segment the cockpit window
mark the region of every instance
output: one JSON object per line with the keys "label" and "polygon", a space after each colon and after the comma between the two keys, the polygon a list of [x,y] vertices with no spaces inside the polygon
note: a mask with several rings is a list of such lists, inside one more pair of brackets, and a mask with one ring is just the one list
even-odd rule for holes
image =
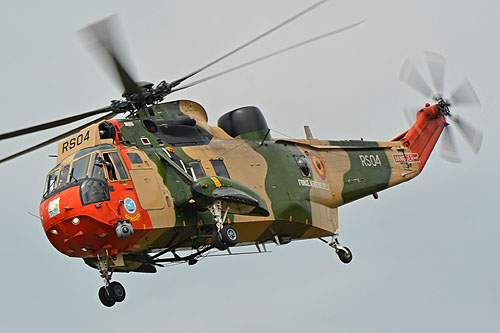
{"label": "cockpit window", "polygon": [[127,172],[126,172],[122,162],[118,155],[118,153],[112,151],[111,156],[116,169],[118,172],[120,178],[123,179],[128,179],[128,177]]}
{"label": "cockpit window", "polygon": [[124,166],[117,152],[106,152],[101,154],[102,156],[98,153],[93,154],[91,159],[90,174],[90,178],[95,178],[103,180],[109,179],[109,181],[117,181],[125,179],[129,179],[128,175]]}
{"label": "cockpit window", "polygon": [[[85,155],[81,153],[75,154],[73,162],[62,166],[59,164],[51,170],[47,176],[45,184],[43,197],[47,198],[49,194],[55,191],[59,191],[60,187],[68,188],[64,186],[69,183],[73,186],[78,185],[83,187],[84,182],[88,189],[83,191],[90,201],[96,200],[100,201],[105,200],[106,195],[98,195],[95,199],[90,193],[98,188],[102,184],[107,184],[108,181],[117,181],[130,179],[128,175],[127,170],[118,153],[114,151],[98,152],[94,150],[91,154],[88,150]],[[93,182],[86,181],[87,177],[93,179]],[[99,183],[94,181],[99,179]]]}
{"label": "cockpit window", "polygon": [[104,180],[106,180],[103,167],[105,162],[98,153],[92,155],[91,164],[90,178],[94,178]]}
{"label": "cockpit window", "polygon": [[44,195],[46,195],[51,192],[56,188],[56,182],[59,170],[60,169],[58,169],[48,174],[46,182],[46,187],[44,193]]}
{"label": "cockpit window", "polygon": [[82,179],[87,177],[87,172],[90,158],[90,154],[86,156],[77,160],[73,162],[71,171],[70,182],[73,181],[78,181]]}
{"label": "cockpit window", "polygon": [[64,185],[68,182],[69,169],[69,165],[64,165],[61,169],[59,177],[59,179],[57,187],[60,187]]}
{"label": "cockpit window", "polygon": [[108,175],[110,181],[114,181],[118,180],[115,169],[114,169],[112,161],[110,155],[110,153],[103,153],[104,161],[104,162]]}

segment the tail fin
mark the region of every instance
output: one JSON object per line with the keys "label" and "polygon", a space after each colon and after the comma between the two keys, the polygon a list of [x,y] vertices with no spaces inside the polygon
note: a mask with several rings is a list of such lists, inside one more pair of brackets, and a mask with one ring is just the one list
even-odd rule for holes
{"label": "tail fin", "polygon": [[417,153],[419,157],[420,170],[423,169],[443,130],[448,124],[440,111],[440,106],[437,104],[431,106],[427,103],[426,107],[417,112],[417,119],[415,123],[411,128],[391,141],[402,141],[404,145],[410,149],[413,153]]}

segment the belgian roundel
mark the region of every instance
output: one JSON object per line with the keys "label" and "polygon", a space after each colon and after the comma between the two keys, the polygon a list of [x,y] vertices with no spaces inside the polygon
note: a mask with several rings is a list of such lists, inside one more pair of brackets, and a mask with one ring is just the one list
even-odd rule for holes
{"label": "belgian roundel", "polygon": [[325,180],[326,178],[326,170],[322,161],[319,156],[315,153],[311,152],[309,152],[309,156],[312,164],[316,172],[320,177],[321,179]]}

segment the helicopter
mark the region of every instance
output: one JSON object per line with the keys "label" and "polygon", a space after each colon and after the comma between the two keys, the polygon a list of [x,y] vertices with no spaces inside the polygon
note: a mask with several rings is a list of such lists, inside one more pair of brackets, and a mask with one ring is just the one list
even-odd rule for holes
{"label": "helicopter", "polygon": [[[166,263],[185,262],[191,265],[212,249],[231,252],[231,247],[251,245],[264,252],[266,243],[286,244],[299,239],[319,239],[333,248],[343,263],[352,261],[352,251],[339,243],[337,207],[369,195],[378,196],[378,192],[416,177],[421,172],[442,132],[446,143],[451,142],[447,119],[451,120],[464,132],[475,150],[479,150],[481,139],[480,133],[450,112],[450,105],[476,102],[469,83],[462,84],[448,100],[441,95],[440,70],[445,65],[438,55],[430,56],[436,93],[423,84],[416,70],[408,63],[402,73],[403,80],[436,102],[418,111],[416,124],[389,142],[319,140],[306,128],[306,139],[273,139],[263,114],[257,107],[247,106],[231,111],[219,118],[217,126],[209,126],[207,113],[199,103],[186,100],[163,102],[169,94],[193,85],[179,86],[182,82],[203,70],[207,66],[178,80],[153,84],[134,80],[121,61],[108,30],[108,20],[89,27],[95,38],[108,55],[119,75],[124,88],[123,99],[112,101],[110,106],[73,117],[1,135],[2,140],[65,124],[99,114],[107,113],[99,119],[0,161],[4,162],[45,145],[64,139],[59,144],[56,165],[48,174],[40,208],[42,224],[49,241],[63,254],[84,259],[87,264],[99,270],[104,282],[98,293],[102,304],[109,307],[125,299],[125,290],[119,282],[111,280],[114,272],[154,272]],[[189,256],[179,256],[178,252],[184,249],[193,250]],[[455,157],[453,145],[449,145],[449,156]],[[112,119],[119,114],[128,114],[124,119]]]}

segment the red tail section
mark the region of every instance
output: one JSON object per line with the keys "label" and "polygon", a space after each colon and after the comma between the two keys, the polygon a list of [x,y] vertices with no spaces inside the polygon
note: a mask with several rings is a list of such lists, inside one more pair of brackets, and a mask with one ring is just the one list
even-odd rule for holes
{"label": "red tail section", "polygon": [[414,125],[410,129],[393,140],[394,141],[400,141],[414,153],[419,154],[419,160],[420,170],[423,169],[431,153],[443,130],[448,124],[440,111],[438,104],[430,106],[428,105],[417,113],[417,119]]}

